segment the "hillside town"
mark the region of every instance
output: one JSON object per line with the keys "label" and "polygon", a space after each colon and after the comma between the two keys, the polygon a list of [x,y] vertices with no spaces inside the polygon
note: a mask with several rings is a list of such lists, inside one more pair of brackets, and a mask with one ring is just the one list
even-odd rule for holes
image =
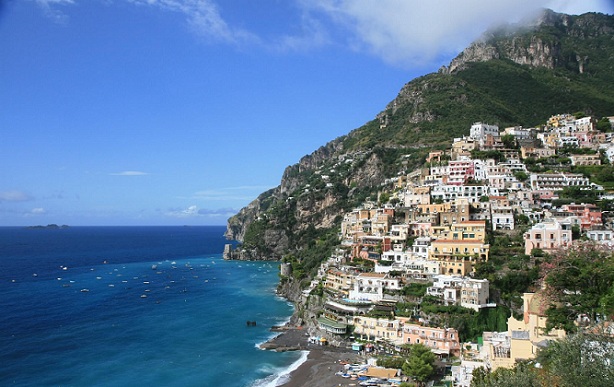
{"label": "hillside town", "polygon": [[[507,330],[484,332],[474,341],[466,342],[456,329],[429,320],[428,315],[417,310],[401,310],[410,295],[416,300],[426,297],[445,306],[456,306],[477,312],[498,306],[489,282],[478,270],[492,258],[493,236],[522,236],[518,246],[508,245],[517,257],[523,253],[528,266],[538,257],[571,247],[579,240],[590,241],[614,251],[614,233],[611,213],[594,203],[613,199],[611,169],[596,180],[588,176],[614,163],[614,117],[608,117],[610,127],[607,131],[598,130],[596,118],[560,114],[551,117],[545,125],[536,128],[510,127],[502,129],[497,126],[479,122],[472,125],[467,136],[454,139],[449,149],[430,152],[422,168],[387,180],[378,197],[344,215],[341,225],[339,246],[333,255],[320,266],[317,275],[303,292],[304,299],[315,293],[325,294],[322,311],[310,316],[333,344],[350,336],[356,351],[396,353],[407,344],[424,344],[439,358],[451,365],[451,379],[455,386],[470,386],[473,369],[481,367],[491,370],[512,366],[519,361],[532,359],[539,348],[567,335],[564,329],[546,329],[546,320],[538,283],[533,288],[537,291],[522,293],[518,313],[507,316]],[[291,275],[291,263],[285,262],[281,268],[282,277]],[[421,289],[418,294],[408,295],[407,288]]]}

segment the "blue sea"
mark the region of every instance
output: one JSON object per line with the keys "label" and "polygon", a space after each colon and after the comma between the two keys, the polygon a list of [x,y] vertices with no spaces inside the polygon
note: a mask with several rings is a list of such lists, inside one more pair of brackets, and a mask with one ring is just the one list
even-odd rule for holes
{"label": "blue sea", "polygon": [[[278,278],[278,263],[225,261],[220,256],[226,241],[223,236],[224,227],[74,227],[63,229],[0,228],[0,386],[273,386],[282,382],[286,373],[305,360],[305,353],[294,352],[279,353],[257,349],[259,344],[274,336],[269,327],[287,322],[293,310],[292,305],[274,294]],[[256,327],[247,327],[248,320],[257,322]]]}

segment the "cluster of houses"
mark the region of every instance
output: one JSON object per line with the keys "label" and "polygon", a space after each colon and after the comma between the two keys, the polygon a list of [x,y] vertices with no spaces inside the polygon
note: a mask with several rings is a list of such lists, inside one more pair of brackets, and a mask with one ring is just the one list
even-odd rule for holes
{"label": "cluster of houses", "polygon": [[[478,263],[488,261],[490,249],[487,236],[490,231],[513,231],[520,214],[533,225],[524,235],[524,251],[528,256],[537,249],[550,252],[572,244],[573,229],[598,242],[614,246],[614,233],[595,204],[575,203],[555,207],[551,204],[567,186],[582,190],[603,189],[583,175],[561,171],[543,173],[529,172],[524,161],[555,156],[560,149],[585,148],[590,150],[569,157],[572,165],[600,165],[603,155],[614,162],[614,132],[602,133],[594,129],[594,118],[578,118],[565,114],[551,117],[544,128],[511,127],[501,131],[497,126],[480,123],[473,124],[468,137],[455,138],[449,151],[431,151],[424,167],[387,181],[392,200],[382,205],[368,203],[344,215],[341,227],[339,250],[320,269],[307,294],[320,282],[329,294],[322,313],[317,319],[320,327],[332,334],[345,334],[352,325],[354,336],[393,344],[422,343],[432,348],[435,353],[444,356],[460,356],[461,348],[457,332],[451,328],[427,327],[424,322],[394,316],[393,312],[401,290],[408,283],[428,283],[427,294],[439,298],[447,305],[457,305],[476,310],[497,306],[490,301],[488,280],[473,278]],[[525,294],[525,317],[519,321],[510,317],[507,332],[487,333],[475,356],[492,368],[511,365],[518,359],[531,358],[542,341],[562,336],[561,332],[542,333],[545,321],[535,305],[539,303],[534,294]],[[363,272],[347,262],[358,259],[373,261],[373,272]],[[389,318],[367,317],[373,309],[391,313]],[[516,146],[509,148],[510,138]]]}

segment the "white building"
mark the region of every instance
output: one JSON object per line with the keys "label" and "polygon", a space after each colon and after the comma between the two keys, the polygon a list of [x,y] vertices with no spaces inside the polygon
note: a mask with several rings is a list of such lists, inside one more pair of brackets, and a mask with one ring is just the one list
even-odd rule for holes
{"label": "white building", "polygon": [[493,307],[497,305],[488,302],[489,296],[489,282],[485,279],[476,279],[464,277],[445,275],[438,275],[433,277],[434,282],[432,286],[427,288],[426,294],[441,298],[445,305],[459,305],[466,308],[477,310],[488,307]]}
{"label": "white building", "polygon": [[533,138],[535,133],[535,129],[531,128],[522,128],[521,126],[517,126],[515,127],[511,127],[505,128],[503,134],[507,135],[511,135],[513,136],[518,140],[524,140],[528,139]]}
{"label": "white building", "polygon": [[566,187],[584,187],[588,188],[590,185],[590,180],[581,174],[563,173],[532,173],[529,178],[531,190],[561,190]]}
{"label": "white building", "polygon": [[614,246],[614,231],[605,228],[601,229],[590,230],[586,232],[586,236],[590,239],[599,243],[612,247]]}
{"label": "white building", "polygon": [[507,206],[491,205],[491,219],[492,227],[494,231],[499,230],[514,230],[514,220],[513,211],[511,206]]}
{"label": "white building", "polygon": [[461,285],[460,305],[463,307],[473,309],[477,311],[482,308],[490,307],[494,307],[497,305],[489,302],[489,281],[485,279],[479,279],[465,278]]}
{"label": "white building", "polygon": [[558,140],[557,141],[557,146],[559,147],[570,146],[574,147],[578,147],[580,143],[578,138],[574,136],[559,136]]}
{"label": "white building", "polygon": [[412,250],[413,254],[421,258],[425,259],[428,257],[428,253],[429,247],[431,243],[431,238],[427,236],[425,237],[419,237],[415,239],[413,244],[412,246]]}
{"label": "white building", "polygon": [[431,192],[431,198],[434,200],[440,199],[444,202],[454,201],[458,198],[466,198],[471,203],[478,202],[482,196],[490,196],[492,195],[499,196],[499,190],[495,188],[485,185],[442,185],[438,186],[432,187]]}
{"label": "white building", "polygon": [[460,290],[463,279],[462,277],[443,275],[439,275],[432,278],[434,279],[433,285],[427,288],[426,294],[432,296],[437,297],[442,299],[445,305],[454,305],[460,302]]}
{"label": "white building", "polygon": [[349,298],[353,300],[367,300],[373,302],[379,301],[385,298],[384,293],[384,289],[397,290],[403,289],[398,278],[390,278],[387,274],[379,273],[362,273],[357,275],[354,284],[354,288],[349,293]]}
{"label": "white building", "polygon": [[576,130],[585,132],[592,131],[593,129],[593,121],[591,117],[582,117],[584,118],[580,118],[575,121]]}
{"label": "white building", "polygon": [[470,131],[470,138],[481,141],[485,140],[487,135],[490,135],[494,137],[499,137],[499,130],[498,126],[494,125],[490,125],[479,122],[472,124]]}

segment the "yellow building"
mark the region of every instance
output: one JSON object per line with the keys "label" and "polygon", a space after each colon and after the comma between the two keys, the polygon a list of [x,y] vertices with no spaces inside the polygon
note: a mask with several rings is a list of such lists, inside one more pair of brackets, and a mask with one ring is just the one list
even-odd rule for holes
{"label": "yellow building", "polygon": [[429,251],[428,259],[439,261],[440,265],[441,274],[452,274],[464,276],[468,275],[474,271],[477,263],[488,261],[489,251],[489,245],[477,239],[456,240],[446,239],[439,239],[432,242]]}
{"label": "yellow building", "polygon": [[458,222],[450,225],[450,231],[448,235],[447,234],[447,239],[458,240],[478,240],[481,242],[486,242],[486,222],[483,220],[479,220],[477,221],[470,221]]}
{"label": "yellow building", "polygon": [[349,294],[349,290],[353,287],[353,283],[355,278],[354,274],[336,269],[329,269],[326,273],[326,277],[324,283],[324,287],[330,289],[334,291],[340,292],[347,296]]}
{"label": "yellow building", "polygon": [[548,341],[564,339],[566,335],[565,331],[561,329],[555,329],[545,332],[546,323],[545,310],[542,296],[538,293],[524,293],[523,298],[523,306],[524,314],[522,320],[516,320],[512,315],[508,320],[508,330],[504,340],[494,341],[489,341],[487,350],[489,350],[488,361],[492,370],[501,367],[512,367],[517,361],[533,359],[536,355],[539,348],[547,345]]}

